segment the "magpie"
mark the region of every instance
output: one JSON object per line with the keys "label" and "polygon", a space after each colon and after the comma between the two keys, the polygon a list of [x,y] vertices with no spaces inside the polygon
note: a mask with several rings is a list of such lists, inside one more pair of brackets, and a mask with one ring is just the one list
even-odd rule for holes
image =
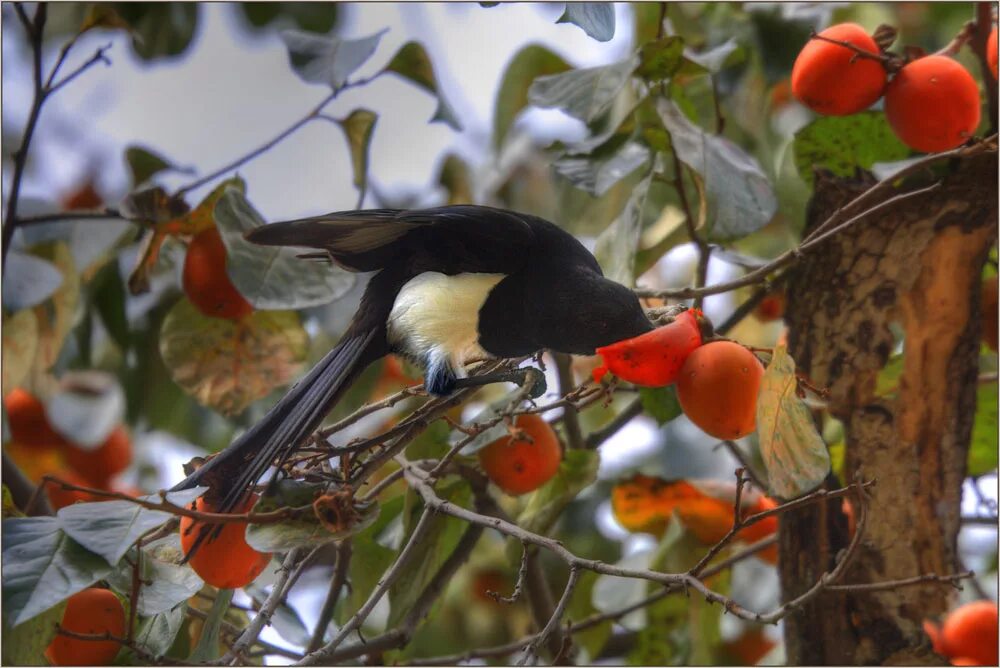
{"label": "magpie", "polygon": [[336,346],[256,424],[172,489],[179,490],[207,483],[219,512],[229,512],[245,499],[249,486],[257,482],[276,460],[281,461],[310,436],[345,391],[367,366],[391,352],[400,355],[425,369],[425,389],[432,395],[448,395],[464,372],[465,361],[473,357],[508,358],[531,355],[543,349],[574,354],[594,354],[597,347],[645,333],[653,328],[633,291],[605,277],[596,259],[574,236],[542,218],[507,210],[477,205],[452,205],[420,210],[381,209],[349,211],[265,225],[246,233],[251,243],[308,248],[351,272],[373,272],[352,322]]}

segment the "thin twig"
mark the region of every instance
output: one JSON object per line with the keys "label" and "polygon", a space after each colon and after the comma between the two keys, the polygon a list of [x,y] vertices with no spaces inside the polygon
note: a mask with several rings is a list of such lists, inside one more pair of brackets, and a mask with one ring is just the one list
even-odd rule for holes
{"label": "thin twig", "polygon": [[[563,423],[566,433],[567,447],[572,450],[584,448],[584,442],[577,408],[570,403],[563,409]],[[557,372],[560,396],[568,396],[574,389],[574,382],[572,368],[572,358],[568,354],[557,352],[553,353]]]}
{"label": "thin twig", "polygon": [[515,603],[521,595],[523,590],[528,571],[528,554],[527,546],[522,544],[522,550],[519,570],[514,589],[509,597],[503,596],[496,591],[487,590],[485,593],[498,603],[511,604]]}
{"label": "thin twig", "polygon": [[308,656],[313,663],[324,661],[324,657],[332,654],[351,633],[359,629],[386,592],[402,573],[403,568],[407,565],[430,527],[434,513],[429,505],[423,511],[415,527],[403,548],[392,565],[382,576],[366,602],[362,606],[340,629],[337,635],[328,643],[320,649]]}
{"label": "thin twig", "polygon": [[539,647],[552,635],[559,625],[561,619],[565,612],[574,591],[578,583],[581,572],[578,567],[571,566],[568,580],[560,599],[548,622],[537,637],[529,644],[517,665],[524,666],[533,659]]}
{"label": "thin twig", "polygon": [[631,402],[604,427],[588,435],[585,440],[585,448],[594,450],[615,434],[633,419],[643,412],[643,407],[641,399],[636,398]]}
{"label": "thin twig", "polygon": [[269,625],[274,613],[282,602],[287,592],[286,585],[302,552],[299,547],[288,551],[271,591],[250,623],[219,662],[223,665],[238,665],[243,660],[243,655],[257,640],[265,625]]}
{"label": "thin twig", "polygon": [[337,545],[336,559],[333,577],[310,642],[306,650],[306,654],[310,654],[321,646],[324,640],[326,631],[333,617],[337,602],[346,583],[353,551],[351,539],[347,537]]}

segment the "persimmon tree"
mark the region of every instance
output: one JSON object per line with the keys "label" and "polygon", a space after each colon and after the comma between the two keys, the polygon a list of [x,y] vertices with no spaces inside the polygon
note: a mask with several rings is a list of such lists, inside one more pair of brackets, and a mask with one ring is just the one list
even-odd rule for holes
{"label": "persimmon tree", "polygon": [[[194,4],[10,4],[4,31],[16,30],[32,64],[32,99],[4,171],[3,276],[3,658],[7,663],[256,664],[273,655],[301,664],[350,663],[436,665],[478,660],[518,663],[730,664],[785,659],[789,664],[934,663],[986,655],[958,623],[956,589],[972,588],[976,629],[995,627],[996,606],[960,557],[956,542],[963,523],[997,526],[996,504],[981,496],[982,514],[962,516],[962,495],[997,470],[997,101],[995,20],[990,3],[977,3],[944,35],[913,7],[886,12],[901,25],[840,25],[818,34],[777,8],[655,3],[629,5],[625,25],[609,3],[567,4],[560,20],[602,42],[631,30],[633,47],[620,61],[581,69],[539,43],[523,47],[508,63],[495,100],[489,169],[475,169],[456,153],[443,155],[435,179],[442,203],[479,203],[535,213],[590,239],[606,275],[636,290],[657,330],[582,358],[542,351],[528,359],[475,361],[470,376],[502,380],[430,397],[417,369],[392,357],[365,372],[316,433],[274,469],[240,513],[215,513],[200,488],[178,492],[128,487],[115,475],[147,457],[132,438],[159,429],[214,453],[250,424],[337,339],[323,314],[350,302],[358,277],[313,256],[252,245],[243,234],[266,223],[240,170],[309,124],[326,124],[346,149],[357,199],[329,207],[402,206],[374,188],[368,159],[380,111],[361,106],[338,118],[330,103],[388,76],[435,98],[434,122],[463,130],[425,44],[411,40],[390,54],[379,46],[383,33],[347,36],[337,24],[343,5],[254,3],[232,5],[257,30],[280,32],[292,76],[328,91],[320,103],[260,145],[193,173],[146,146],[127,147],[130,194],[109,204],[89,184],[68,196],[29,201],[22,192],[46,102],[67,86],[86,86],[88,69],[115,63],[111,45],[80,53],[93,36],[124,31],[141,59],[175,56],[189,50],[202,8]],[[655,461],[635,461],[627,472],[599,475],[603,448],[639,420],[675,437],[682,422],[727,470],[725,477],[683,479]],[[541,146],[518,119],[528,108],[557,109],[586,128],[584,139]],[[682,246],[693,250],[691,273],[677,286],[656,279]],[[647,535],[647,548],[629,551],[598,528],[603,509],[622,532]],[[747,568],[775,569],[781,586],[770,605],[749,594],[762,587]],[[323,602],[308,625],[295,594],[320,578]],[[207,523],[222,526],[189,562],[193,530]],[[735,279],[709,281],[718,262],[739,268]],[[153,305],[137,317],[126,306],[141,298]],[[376,60],[386,64],[370,77],[356,73]],[[662,437],[659,456],[682,445]],[[137,259],[126,272],[118,259],[130,251]],[[782,642],[762,631],[782,623]],[[505,11],[485,2],[472,11]],[[272,625],[282,641],[262,637]]]}

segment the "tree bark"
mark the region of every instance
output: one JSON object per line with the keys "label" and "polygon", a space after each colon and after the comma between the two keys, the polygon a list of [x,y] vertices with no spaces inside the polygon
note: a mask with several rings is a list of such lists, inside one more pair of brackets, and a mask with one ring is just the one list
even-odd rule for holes
{"label": "tree bark", "polygon": [[[858,470],[866,479],[877,478],[870,504],[869,527],[844,583],[867,583],[955,571],[961,493],[976,402],[979,345],[981,270],[997,234],[997,156],[993,151],[947,164],[940,190],[905,201],[889,213],[854,225],[796,268],[788,283],[789,348],[799,367],[815,384],[830,389],[829,412],[844,423],[846,446],[844,476],[849,482]],[[947,611],[950,591],[938,583],[875,593],[824,593],[785,623],[788,664],[939,664],[943,660],[932,652],[921,627],[922,620]],[[847,522],[838,500],[784,515],[781,524],[781,581],[784,600],[792,599],[814,583],[848,542]],[[872,184],[870,179],[845,180],[819,175],[807,218],[810,229]],[[895,395],[876,395],[876,378],[896,347],[898,333],[904,342],[903,369]]]}

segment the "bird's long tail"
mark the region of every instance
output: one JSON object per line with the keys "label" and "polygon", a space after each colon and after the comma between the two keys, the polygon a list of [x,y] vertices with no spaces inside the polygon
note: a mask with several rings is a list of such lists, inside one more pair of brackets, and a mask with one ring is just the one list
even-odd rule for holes
{"label": "bird's long tail", "polygon": [[[276,459],[283,460],[315,430],[338,399],[364,369],[382,354],[376,330],[357,332],[351,328],[341,341],[256,424],[208,462],[171,489],[175,491],[201,485],[209,485],[218,512],[230,512],[246,500],[250,485],[259,480]],[[195,546],[204,539],[204,532]]]}

